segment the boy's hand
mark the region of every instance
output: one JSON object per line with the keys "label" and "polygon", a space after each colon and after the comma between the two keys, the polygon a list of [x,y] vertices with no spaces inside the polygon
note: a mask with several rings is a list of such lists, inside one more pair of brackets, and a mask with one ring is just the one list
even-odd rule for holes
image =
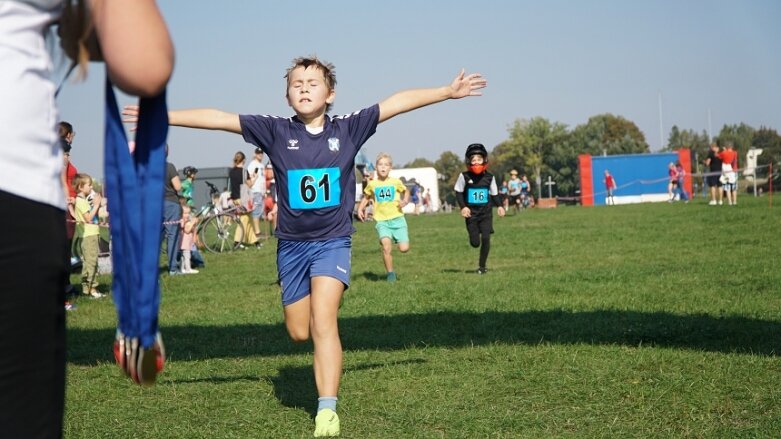
{"label": "boy's hand", "polygon": [[498,206],[497,212],[500,217],[504,217],[506,213],[504,208],[501,205],[499,208]]}
{"label": "boy's hand", "polygon": [[471,209],[467,208],[469,207],[465,207],[461,209],[461,216],[465,218],[470,218],[471,216]]}
{"label": "boy's hand", "polygon": [[133,126],[130,130],[131,132],[136,131],[137,127],[138,119],[140,111],[138,105],[125,105],[122,110],[123,122],[127,124],[133,124]]}
{"label": "boy's hand", "polygon": [[487,82],[480,73],[475,73],[465,76],[465,71],[463,68],[450,85],[451,91],[451,99],[458,99],[469,96],[479,96],[483,94],[477,90],[486,87]]}

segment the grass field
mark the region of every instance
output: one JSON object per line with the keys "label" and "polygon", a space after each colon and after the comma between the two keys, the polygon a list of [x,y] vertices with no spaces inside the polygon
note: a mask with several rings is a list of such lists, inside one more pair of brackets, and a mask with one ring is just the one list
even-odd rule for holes
{"label": "grass field", "polygon": [[[343,437],[363,438],[678,437],[781,437],[781,198],[771,210],[766,198],[741,197],[739,206],[706,206],[700,197],[690,204],[654,204],[592,208],[564,207],[495,219],[488,275],[476,275],[478,251],[469,247],[463,220],[455,214],[408,217],[413,250],[405,255],[393,254],[400,282],[386,283],[372,222],[358,225],[354,239],[352,281],[340,312],[340,330],[345,351],[345,368],[339,403]],[[142,389],[123,376],[111,355],[116,313],[110,301],[80,299],[77,310],[68,313],[68,377],[65,436],[74,438],[311,438],[316,401],[310,344],[294,345],[286,336],[276,284],[275,243],[269,242],[265,249],[207,256],[207,267],[195,276],[163,277],[160,322],[169,358],[156,386]]]}

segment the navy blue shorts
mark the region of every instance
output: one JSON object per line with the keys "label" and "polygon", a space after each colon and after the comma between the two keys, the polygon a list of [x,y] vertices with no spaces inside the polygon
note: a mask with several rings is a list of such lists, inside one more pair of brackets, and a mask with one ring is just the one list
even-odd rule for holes
{"label": "navy blue shorts", "polygon": [[304,241],[278,240],[277,263],[282,291],[282,305],[286,306],[294,303],[310,294],[311,290],[310,279],[316,276],[325,276],[334,278],[340,281],[345,285],[346,290],[349,286],[351,267],[351,236],[320,241]]}

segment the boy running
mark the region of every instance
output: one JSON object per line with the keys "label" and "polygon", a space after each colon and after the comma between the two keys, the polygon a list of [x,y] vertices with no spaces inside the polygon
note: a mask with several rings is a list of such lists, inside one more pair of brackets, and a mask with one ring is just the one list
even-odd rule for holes
{"label": "boy running", "polygon": [[493,232],[492,205],[497,206],[498,216],[503,217],[505,213],[498,191],[495,177],[491,173],[486,171],[487,163],[487,151],[482,144],[475,143],[468,146],[465,155],[468,171],[460,173],[454,188],[458,205],[465,220],[471,246],[475,248],[480,247],[479,265],[477,273],[482,275],[487,273],[486,263],[490,248],[490,236]]}
{"label": "boy running", "polygon": [[[273,165],[278,199],[278,222],[276,232],[278,239],[277,260],[286,328],[293,341],[303,342],[312,337],[314,348],[314,376],[319,397],[314,437],[339,436],[340,422],[335,410],[342,369],[342,350],[337,321],[340,300],[350,281],[351,234],[355,231],[351,223],[355,197],[354,159],[362,145],[374,134],[377,125],[397,115],[446,100],[480,95],[487,82],[479,73],[465,75],[463,69],[448,86],[401,91],[372,106],[343,116],[331,117],[326,114],[334,102],[336,81],[333,65],[312,57],[295,59],[286,74],[288,105],[294,109],[295,116],[286,118],[263,115],[242,115],[211,109],[198,109],[169,112],[169,125],[225,131],[243,135],[245,141],[263,149]],[[126,107],[127,122],[136,121],[137,107]]]}
{"label": "boy running", "polygon": [[[395,282],[397,278],[393,268],[392,253],[392,244],[397,242],[400,253],[406,253],[409,249],[409,241],[407,224],[402,209],[405,205],[409,203],[410,195],[405,186],[399,179],[389,176],[392,166],[392,160],[390,155],[386,153],[379,153],[376,162],[377,179],[369,181],[364,191],[364,195],[358,207],[358,216],[362,222],[366,217],[365,210],[371,200],[374,201],[374,217],[382,251],[383,260],[386,271],[387,282]],[[400,194],[404,194],[402,198]]]}

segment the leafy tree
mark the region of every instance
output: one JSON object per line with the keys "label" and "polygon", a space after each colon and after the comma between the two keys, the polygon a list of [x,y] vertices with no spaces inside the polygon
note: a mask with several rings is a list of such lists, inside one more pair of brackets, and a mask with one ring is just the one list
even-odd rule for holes
{"label": "leafy tree", "polygon": [[752,145],[753,147],[763,149],[763,153],[758,158],[758,165],[765,165],[772,162],[775,169],[781,162],[781,137],[776,130],[766,127],[761,127],[753,134]]}
{"label": "leafy tree", "polygon": [[734,148],[738,153],[739,159],[739,166],[743,166],[748,149],[751,147],[754,134],[756,130],[752,127],[744,123],[740,123],[739,125],[724,125],[721,130],[718,136],[714,140],[722,147],[727,140],[733,142]]}
{"label": "leafy tree", "polygon": [[593,155],[610,155],[623,154],[646,153],[650,151],[644,135],[634,123],[622,117],[609,114],[601,114],[590,118],[586,124],[579,125],[572,131],[572,139],[578,152]]}
{"label": "leafy tree", "polygon": [[433,167],[434,163],[427,159],[423,158],[415,158],[415,159],[405,164],[402,168],[414,168]]}
{"label": "leafy tree", "polygon": [[458,155],[449,151],[442,153],[439,159],[434,163],[434,167],[437,171],[438,175],[438,181],[439,197],[451,204],[455,204],[455,196],[454,187],[459,174],[465,169],[464,164],[464,160]]}
{"label": "leafy tree", "polygon": [[[536,117],[529,120],[516,120],[508,130],[510,138],[498,145],[494,150],[494,173],[504,176],[512,169],[517,169],[519,173],[528,175],[534,185],[549,175],[557,182],[556,193],[562,193],[560,185],[564,182],[558,180],[565,177],[571,178],[571,172],[560,173],[561,168],[555,165],[568,161],[566,157],[556,157],[569,149],[564,145],[568,145],[569,136],[566,125],[557,122],[553,123],[542,117]],[[572,185],[564,183],[564,188]],[[541,188],[537,187],[537,194]]]}
{"label": "leafy tree", "polygon": [[709,147],[708,134],[704,130],[699,134],[690,129],[686,130],[681,130],[674,124],[668,138],[668,143],[664,150],[669,151],[673,151],[684,148],[689,148],[692,152],[693,170],[698,173],[700,163],[704,161],[707,156]]}

